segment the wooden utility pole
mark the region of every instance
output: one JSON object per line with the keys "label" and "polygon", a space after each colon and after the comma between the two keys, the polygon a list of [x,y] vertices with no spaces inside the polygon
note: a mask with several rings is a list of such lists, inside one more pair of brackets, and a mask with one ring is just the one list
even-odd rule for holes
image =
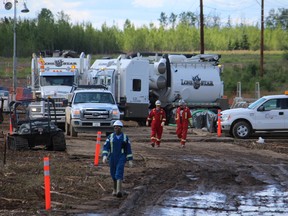
{"label": "wooden utility pole", "polygon": [[264,0],[262,0],[261,5],[261,36],[260,53],[260,77],[263,77],[264,73],[264,59],[263,61],[264,57]]}
{"label": "wooden utility pole", "polygon": [[204,54],[204,25],[203,10],[203,2],[204,1],[200,0],[200,54]]}

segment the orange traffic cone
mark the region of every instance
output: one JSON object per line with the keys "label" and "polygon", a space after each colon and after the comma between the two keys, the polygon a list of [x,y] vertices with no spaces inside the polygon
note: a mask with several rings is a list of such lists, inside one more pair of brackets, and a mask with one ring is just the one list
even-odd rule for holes
{"label": "orange traffic cone", "polygon": [[218,114],[217,117],[218,115],[217,123],[218,123],[217,127],[218,125],[217,130],[217,136],[220,137],[221,135],[221,131],[222,133],[221,128],[221,111],[222,110],[218,109]]}
{"label": "orange traffic cone", "polygon": [[10,117],[9,131],[10,134],[14,133],[13,132],[12,121]]}

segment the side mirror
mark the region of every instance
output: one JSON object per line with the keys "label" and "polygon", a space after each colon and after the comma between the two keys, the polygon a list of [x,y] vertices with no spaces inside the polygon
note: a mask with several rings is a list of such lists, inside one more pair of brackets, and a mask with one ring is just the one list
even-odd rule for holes
{"label": "side mirror", "polygon": [[259,106],[261,107],[258,107],[257,111],[265,111],[265,107],[263,106]]}

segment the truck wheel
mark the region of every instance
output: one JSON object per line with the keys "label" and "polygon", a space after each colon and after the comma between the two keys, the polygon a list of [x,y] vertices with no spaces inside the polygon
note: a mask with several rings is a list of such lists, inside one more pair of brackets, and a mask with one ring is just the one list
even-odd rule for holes
{"label": "truck wheel", "polygon": [[65,151],[66,149],[66,142],[64,133],[61,131],[62,132],[57,132],[52,138],[53,151]]}
{"label": "truck wheel", "polygon": [[75,130],[70,121],[70,135],[73,137],[77,137],[78,135],[78,134]]}
{"label": "truck wheel", "polygon": [[68,137],[70,134],[70,126],[66,121],[65,123],[65,133]]}
{"label": "truck wheel", "polygon": [[233,134],[233,135],[235,138],[244,139],[248,138],[251,134],[252,131],[251,127],[247,122],[243,121],[240,121],[238,122],[234,125],[232,130]]}

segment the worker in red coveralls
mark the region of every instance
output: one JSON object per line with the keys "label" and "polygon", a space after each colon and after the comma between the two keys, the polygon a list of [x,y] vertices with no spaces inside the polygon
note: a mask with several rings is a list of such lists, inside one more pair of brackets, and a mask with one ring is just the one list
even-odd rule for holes
{"label": "worker in red coveralls", "polygon": [[175,118],[177,126],[176,131],[176,133],[178,137],[181,141],[181,147],[184,148],[185,146],[188,129],[189,124],[192,129],[192,116],[190,110],[186,105],[186,103],[184,100],[180,100],[179,102],[179,106],[176,111],[176,118]]}
{"label": "worker in red coveralls", "polygon": [[151,142],[152,140],[151,146],[154,147],[156,143],[157,148],[158,147],[160,147],[161,139],[163,131],[163,127],[166,121],[166,114],[163,108],[161,108],[161,103],[158,99],[155,103],[156,107],[151,110],[147,118],[146,122],[146,126],[149,126],[150,121],[151,123]]}

